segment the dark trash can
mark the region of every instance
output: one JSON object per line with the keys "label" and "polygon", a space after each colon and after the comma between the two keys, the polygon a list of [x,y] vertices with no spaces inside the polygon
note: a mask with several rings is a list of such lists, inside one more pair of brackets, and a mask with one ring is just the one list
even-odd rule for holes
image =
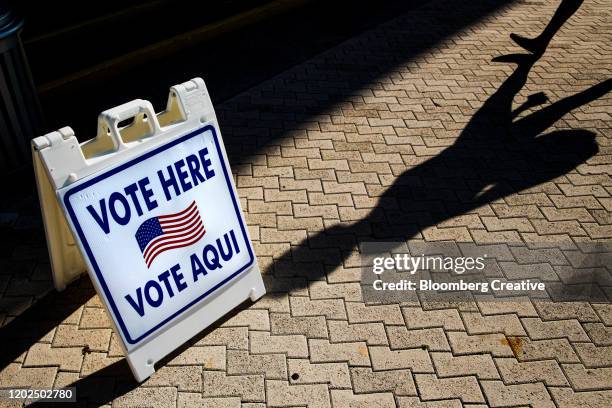
{"label": "dark trash can", "polygon": [[24,22],[14,14],[6,1],[0,0],[0,170],[5,172],[17,169],[30,163],[30,151],[29,144],[31,139],[39,135],[42,118],[40,106],[20,37],[20,32]]}

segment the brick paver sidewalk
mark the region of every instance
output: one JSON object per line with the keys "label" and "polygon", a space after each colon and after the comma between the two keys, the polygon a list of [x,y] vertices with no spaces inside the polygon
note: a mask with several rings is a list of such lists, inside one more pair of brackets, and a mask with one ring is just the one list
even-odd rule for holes
{"label": "brick paver sidewalk", "polygon": [[[612,96],[609,92],[612,69],[612,1],[587,1],[561,29],[537,63],[491,62],[492,58],[522,51],[509,39],[510,32],[536,36],[549,21],[558,1],[473,2],[438,0],[374,29],[251,89],[217,108],[249,227],[270,294],[253,305],[249,304],[172,356],[144,384],[135,384],[99,301],[85,278],[61,295],[50,294],[7,325],[0,376],[0,386],[75,386],[84,406],[222,406],[403,407],[520,406],[545,407],[612,407],[612,308],[610,304],[517,302],[444,304],[430,302],[367,306],[361,296],[358,244],[368,240],[453,240],[466,242],[579,242],[612,239],[611,157]],[[524,104],[514,122],[510,111]]]}

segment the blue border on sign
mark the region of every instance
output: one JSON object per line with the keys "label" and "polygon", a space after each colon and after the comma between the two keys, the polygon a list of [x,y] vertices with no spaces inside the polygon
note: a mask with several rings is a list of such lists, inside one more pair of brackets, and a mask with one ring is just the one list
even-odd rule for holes
{"label": "blue border on sign", "polygon": [[[92,266],[121,330],[129,344],[136,344],[152,333],[172,320],[219,288],[224,285],[253,264],[254,260],[253,252],[247,236],[236,198],[232,189],[230,179],[220,146],[215,128],[211,124],[194,131],[155,149],[91,179],[67,191],[63,198],[65,206]],[[248,251],[250,259],[244,266],[176,312],[137,338],[133,340],[119,312],[84,234],[69,200],[72,195],[134,165],[160,153],[172,147],[207,131],[211,131],[234,207]]]}

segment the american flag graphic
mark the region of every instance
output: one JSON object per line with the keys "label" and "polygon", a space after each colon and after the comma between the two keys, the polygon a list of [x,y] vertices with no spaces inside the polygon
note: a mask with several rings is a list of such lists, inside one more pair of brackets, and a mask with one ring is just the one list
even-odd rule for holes
{"label": "american flag graphic", "polygon": [[202,238],[206,232],[195,200],[186,209],[174,214],[163,215],[147,219],[139,227],[136,232],[135,237],[148,268],[152,264],[153,260],[160,254],[168,250],[184,247],[194,244]]}

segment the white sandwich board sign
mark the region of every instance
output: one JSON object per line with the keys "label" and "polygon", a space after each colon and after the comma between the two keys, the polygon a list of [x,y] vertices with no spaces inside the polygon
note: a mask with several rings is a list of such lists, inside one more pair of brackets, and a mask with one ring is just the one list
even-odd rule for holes
{"label": "white sandwich board sign", "polygon": [[[136,100],[104,112],[99,116],[98,136],[80,145],[68,127],[33,140],[34,161],[56,287],[61,290],[82,271],[84,264],[120,336],[135,377],[141,382],[153,373],[155,363],[246,299],[256,300],[264,294],[265,290],[244,219],[212,105],[203,80],[198,78],[171,88],[167,110],[157,115],[148,101]],[[132,118],[131,124],[120,128],[120,123]]]}

